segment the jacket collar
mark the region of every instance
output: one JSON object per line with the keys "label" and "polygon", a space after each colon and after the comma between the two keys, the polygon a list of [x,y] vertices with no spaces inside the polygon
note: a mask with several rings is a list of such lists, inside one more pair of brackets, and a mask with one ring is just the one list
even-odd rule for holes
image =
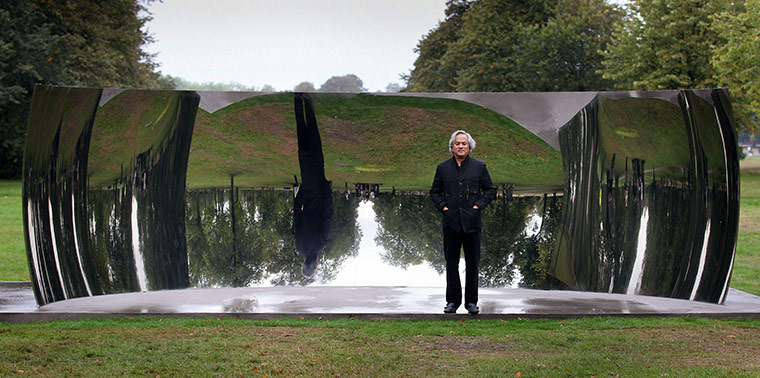
{"label": "jacket collar", "polygon": [[[470,159],[469,154],[468,154],[462,162],[461,165],[463,167],[467,166],[467,163],[468,165]],[[457,167],[458,165],[455,156],[452,155],[451,162],[454,167]]]}

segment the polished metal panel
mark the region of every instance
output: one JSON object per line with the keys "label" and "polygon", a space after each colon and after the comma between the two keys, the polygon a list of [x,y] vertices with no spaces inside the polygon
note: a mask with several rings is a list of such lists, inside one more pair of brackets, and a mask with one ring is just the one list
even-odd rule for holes
{"label": "polished metal panel", "polygon": [[725,106],[727,98],[723,90],[668,92],[675,96],[651,96],[641,92],[635,97],[626,97],[599,95],[559,131],[567,180],[565,191],[566,202],[557,245],[550,268],[550,273],[575,289],[582,290],[661,296],[722,303],[725,298],[734,254],[738,220],[738,176],[736,143],[729,110]]}
{"label": "polished metal panel", "polygon": [[[453,129],[468,129],[478,142],[472,155],[486,162],[500,197],[484,211],[481,286],[555,288],[654,295],[720,303],[725,299],[735,247],[738,219],[738,159],[729,99],[725,90],[632,92],[324,94],[202,92],[99,89],[38,86],[35,91],[29,123],[24,165],[24,218],[30,269],[39,305],[80,296],[179,288],[301,285],[364,286],[443,286],[440,217],[425,196],[437,163],[450,156],[446,144]],[[313,174],[330,188],[316,212],[306,212]],[[302,264],[315,250],[319,258],[315,276],[304,275]]]}

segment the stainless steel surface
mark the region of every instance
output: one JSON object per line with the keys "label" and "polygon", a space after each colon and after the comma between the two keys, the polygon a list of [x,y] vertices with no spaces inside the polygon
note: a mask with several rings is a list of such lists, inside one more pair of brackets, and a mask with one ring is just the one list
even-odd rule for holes
{"label": "stainless steel surface", "polygon": [[[461,307],[456,314],[444,315],[443,287],[300,287],[189,289],[116,294],[79,298],[56,302],[39,307],[35,305],[31,285],[22,286],[15,283],[0,283],[0,321],[17,322],[102,317],[139,316],[232,316],[262,319],[277,317],[354,317],[374,319],[390,318],[409,319],[457,319],[468,314]],[[760,297],[731,289],[724,305],[659,297],[585,292],[495,288],[481,289],[480,318],[497,318],[506,319],[519,317],[562,318],[593,316],[690,316],[725,318],[760,318]]]}
{"label": "stainless steel surface", "polygon": [[[452,125],[473,126],[483,137],[474,153],[481,153],[502,196],[485,212],[481,284],[497,291],[514,287],[553,288],[654,295],[720,303],[727,293],[736,238],[738,213],[738,172],[732,120],[723,104],[728,100],[725,90],[635,92],[350,94],[308,94],[310,124],[320,126],[324,179],[332,182],[333,200],[325,218],[318,271],[312,278],[301,275],[303,258],[295,253],[300,233],[293,226],[297,205],[292,198],[305,180],[299,163],[313,156],[300,150],[306,138],[296,133],[298,94],[115,90],[38,86],[34,94],[24,161],[24,222],[32,281],[39,304],[114,293],[234,287],[262,290],[269,286],[291,285],[377,287],[442,285],[439,222],[433,207],[406,192],[393,195],[396,186],[427,191],[436,162],[447,156],[445,141]],[[557,128],[578,125],[579,140],[569,138],[558,152]],[[497,301],[480,307],[497,312],[509,306]],[[546,196],[517,198],[512,194],[528,190]],[[636,150],[618,144],[636,135]],[[440,151],[430,151],[430,141],[440,139]],[[657,101],[657,109],[637,105]],[[204,189],[213,199],[199,197]],[[676,129],[676,137],[661,133]],[[353,282],[342,278],[355,273]],[[665,128],[650,128],[665,121]]]}

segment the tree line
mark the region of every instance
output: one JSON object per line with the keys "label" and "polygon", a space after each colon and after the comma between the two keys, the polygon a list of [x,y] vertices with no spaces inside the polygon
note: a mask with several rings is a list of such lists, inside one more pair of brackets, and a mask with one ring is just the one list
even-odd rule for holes
{"label": "tree line", "polygon": [[[385,91],[534,91],[643,90],[728,87],[734,101],[734,111],[741,131],[754,132],[758,127],[757,113],[760,105],[760,33],[760,0],[632,0],[623,7],[603,0],[448,0],[444,19],[420,40],[415,50],[418,56],[409,73],[402,75],[406,88],[390,83]],[[192,83],[160,74],[153,56],[143,49],[153,40],[143,27],[151,18],[146,6],[153,0],[115,0],[104,2],[81,0],[54,1],[4,0],[0,5],[0,179],[20,176],[26,122],[34,84],[162,89],[271,90],[271,85],[258,88],[232,83]],[[330,77],[318,90],[310,81],[298,84],[293,91],[365,92],[362,81],[354,74]]]}
{"label": "tree line", "polygon": [[651,90],[728,87],[734,101],[734,112],[742,131],[754,132],[758,127],[757,115],[760,109],[760,6],[760,0],[632,0],[622,6],[603,0],[448,0],[443,20],[419,41],[416,50],[418,57],[409,73],[403,76],[408,90],[424,92],[469,91],[554,91]]}

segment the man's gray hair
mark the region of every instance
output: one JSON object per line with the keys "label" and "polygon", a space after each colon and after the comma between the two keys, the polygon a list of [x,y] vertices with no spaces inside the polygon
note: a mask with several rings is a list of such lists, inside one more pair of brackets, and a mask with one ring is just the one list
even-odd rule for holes
{"label": "man's gray hair", "polygon": [[474,140],[470,134],[463,130],[456,130],[451,136],[449,143],[449,149],[452,154],[453,152],[453,146],[455,139],[457,135],[462,134],[466,135],[468,139],[468,143],[470,148],[470,152],[471,152],[475,149],[476,145],[476,141]]}

